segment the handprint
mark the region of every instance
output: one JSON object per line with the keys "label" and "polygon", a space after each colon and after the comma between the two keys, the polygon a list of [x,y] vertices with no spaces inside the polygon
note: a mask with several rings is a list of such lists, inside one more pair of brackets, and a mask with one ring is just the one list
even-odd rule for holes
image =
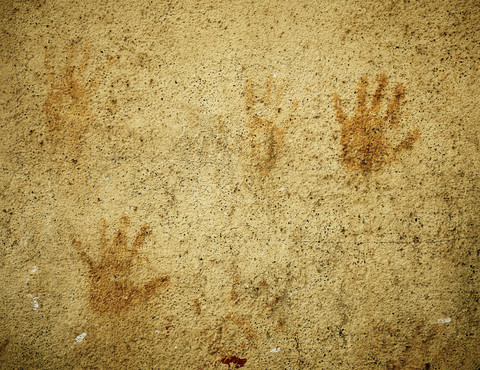
{"label": "handprint", "polygon": [[64,145],[66,150],[78,150],[84,140],[92,118],[92,113],[89,107],[96,81],[104,67],[97,68],[88,76],[85,75],[90,57],[91,45],[87,44],[84,49],[82,55],[78,55],[77,48],[79,43],[79,39],[74,39],[69,46],[67,53],[67,57],[62,75],[56,76],[51,63],[50,49],[46,48],[44,63],[47,79],[50,84],[44,106],[44,110],[46,117],[46,126],[52,138],[54,143]]}
{"label": "handprint", "polygon": [[169,280],[168,276],[160,277],[151,280],[142,286],[136,285],[132,279],[132,274],[135,260],[139,260],[138,251],[144,244],[146,239],[151,234],[151,229],[145,225],[139,231],[130,249],[128,248],[127,233],[130,219],[126,216],[121,216],[120,226],[111,243],[107,242],[106,235],[107,225],[104,219],[100,223],[100,239],[101,261],[97,262],[90,258],[81,242],[74,239],[73,244],[78,250],[83,261],[88,265],[90,306],[95,311],[99,313],[111,312],[116,313],[121,313],[147,300],[160,292]]}
{"label": "handprint", "polygon": [[[254,166],[261,175],[266,176],[275,165],[284,143],[285,127],[292,121],[294,113],[297,107],[297,103],[295,100],[286,117],[282,111],[281,102],[285,89],[285,85],[275,86],[274,77],[270,75],[265,84],[265,93],[263,97],[259,98],[255,95],[252,81],[248,80],[246,86],[246,108],[248,116],[247,124],[249,132],[248,136],[250,145],[250,155]],[[272,90],[274,90],[274,95],[272,98]]]}
{"label": "handprint", "polygon": [[407,132],[404,138],[394,145],[387,138],[388,130],[399,126],[400,101],[405,97],[405,90],[403,85],[399,83],[395,86],[393,99],[388,106],[385,115],[380,114],[380,108],[384,90],[387,84],[387,76],[383,74],[378,77],[378,86],[372,99],[370,108],[366,106],[368,78],[364,76],[359,83],[357,103],[353,117],[348,118],[342,108],[341,100],[337,94],[333,95],[337,118],[341,126],[341,141],[343,161],[348,169],[365,173],[376,171],[395,159],[397,153],[412,148],[414,143],[418,140],[420,134],[417,128]]}

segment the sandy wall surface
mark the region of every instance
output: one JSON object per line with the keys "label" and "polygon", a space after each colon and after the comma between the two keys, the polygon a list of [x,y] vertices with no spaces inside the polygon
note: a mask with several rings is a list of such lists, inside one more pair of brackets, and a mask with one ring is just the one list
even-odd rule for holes
{"label": "sandy wall surface", "polygon": [[63,1],[21,0],[1,2],[1,67],[0,230],[1,252],[0,360],[2,368],[155,368],[175,369],[244,368],[259,369],[479,369],[480,363],[479,261],[480,257],[480,107],[479,103],[480,3],[476,1]]}

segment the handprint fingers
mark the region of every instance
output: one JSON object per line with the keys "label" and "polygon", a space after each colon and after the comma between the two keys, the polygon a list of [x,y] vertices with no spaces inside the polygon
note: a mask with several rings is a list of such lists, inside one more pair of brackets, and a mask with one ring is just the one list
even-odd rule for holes
{"label": "handprint fingers", "polygon": [[51,66],[50,59],[51,59],[50,54],[49,47],[47,46],[45,47],[44,56],[44,66],[48,83],[51,85],[53,85],[55,81],[55,76],[52,65]]}
{"label": "handprint fingers", "polygon": [[86,69],[87,68],[89,59],[90,59],[91,45],[89,42],[86,46],[81,59],[79,67],[80,72],[83,73]]}
{"label": "handprint fingers", "polygon": [[386,74],[383,74],[379,76],[378,81],[378,86],[373,98],[371,107],[373,115],[377,115],[379,113],[382,96],[382,93],[385,88],[387,84],[387,78]]}
{"label": "handprint fingers", "polygon": [[342,102],[338,94],[334,93],[333,96],[334,104],[336,112],[337,118],[341,123],[345,122],[347,118],[346,114],[344,112],[342,106]]}
{"label": "handprint fingers", "polygon": [[388,106],[385,118],[386,121],[390,120],[392,126],[394,126],[398,124],[398,116],[397,116],[400,106],[400,102],[405,96],[405,90],[403,85],[399,83],[399,84],[396,85],[394,92],[394,97],[393,99]]}
{"label": "handprint fingers", "polygon": [[[291,112],[290,113],[287,120],[285,121],[286,125],[290,125],[292,123],[294,116],[295,113],[298,107],[298,101],[296,100],[294,100],[292,104]],[[281,111],[281,108],[278,108],[278,113],[282,112]]]}
{"label": "handprint fingers", "polygon": [[265,96],[263,102],[264,105],[267,106],[270,104],[271,93],[273,84],[273,76],[269,76],[269,77],[266,82],[265,87]]}
{"label": "handprint fingers", "polygon": [[[88,61],[90,57],[91,45],[90,43],[87,43],[77,66],[75,66],[74,61],[76,57],[77,53],[77,46],[80,42],[80,38],[75,38],[77,39],[72,40],[68,50],[66,63],[65,64],[66,73],[72,72],[77,68],[80,73],[83,73],[86,69],[88,65]],[[77,59],[78,61],[78,56]]]}
{"label": "handprint fingers", "polygon": [[247,112],[254,116],[258,115],[253,112],[253,111],[257,104],[262,106],[268,108],[272,107],[276,109],[280,109],[280,105],[284,95],[286,86],[285,83],[280,84],[276,83],[274,78],[271,74],[267,79],[264,86],[265,91],[264,94],[259,97],[254,93],[254,84],[252,80],[248,79],[245,85],[246,104]]}
{"label": "handprint fingers", "polygon": [[120,229],[125,230],[130,226],[130,220],[126,215],[122,215],[120,219]]}
{"label": "handprint fingers", "polygon": [[396,151],[400,151],[410,149],[412,148],[414,143],[419,139],[420,135],[420,131],[417,128],[413,130],[408,132],[405,139],[404,139],[393,149]]}
{"label": "handprint fingers", "polygon": [[255,103],[255,101],[253,89],[253,83],[251,79],[248,79],[246,83],[245,91],[246,99],[246,107],[247,113],[252,114],[253,107]]}
{"label": "handprint fingers", "polygon": [[133,244],[134,248],[135,249],[136,249],[142,245],[143,245],[146,239],[151,233],[151,231],[152,231],[150,227],[146,225],[144,225],[140,230],[137,235],[135,240]]}
{"label": "handprint fingers", "polygon": [[144,299],[148,299],[153,296],[159,293],[165,284],[169,282],[169,280],[170,280],[168,276],[163,276],[165,277],[159,277],[151,280],[147,283],[144,286]]}
{"label": "handprint fingers", "polygon": [[357,102],[356,113],[360,115],[365,115],[366,113],[366,105],[365,103],[367,95],[368,80],[366,76],[365,76],[361,79],[357,93]]}
{"label": "handprint fingers", "polygon": [[[283,83],[279,85],[278,86],[276,89],[276,94],[275,105],[276,103],[277,110],[281,109],[280,106],[282,100],[285,93],[285,89],[286,87],[285,83]],[[277,112],[280,113],[280,111]],[[272,78],[273,80],[273,77]]]}
{"label": "handprint fingers", "polygon": [[127,251],[127,237],[126,232],[128,228],[129,224],[129,220],[126,216],[122,216],[120,222],[120,226],[115,236],[113,244],[123,253]]}
{"label": "handprint fingers", "polygon": [[97,81],[98,81],[102,78],[102,74],[111,66],[115,63],[115,59],[111,56],[109,56],[106,62],[98,67],[94,69],[94,70],[85,83],[85,86],[90,90],[91,90],[97,85]]}
{"label": "handprint fingers", "polygon": [[132,251],[131,249],[132,256],[137,256],[138,254],[138,249],[145,244],[146,239],[150,236],[152,230],[151,229],[148,225],[143,225],[145,226],[142,226],[135,239],[135,240],[132,245]]}
{"label": "handprint fingers", "polygon": [[100,242],[100,244],[102,247],[107,245],[108,243],[107,237],[106,234],[108,226],[108,225],[105,219],[102,218],[99,223]]}
{"label": "handprint fingers", "polygon": [[78,241],[75,239],[73,239],[72,243],[76,248],[80,254],[81,259],[90,267],[88,268],[92,268],[94,267],[94,263],[83,248],[82,243]]}

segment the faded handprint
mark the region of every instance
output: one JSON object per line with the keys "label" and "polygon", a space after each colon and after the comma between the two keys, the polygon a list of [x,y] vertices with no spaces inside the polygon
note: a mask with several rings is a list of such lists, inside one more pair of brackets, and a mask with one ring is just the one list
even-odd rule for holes
{"label": "faded handprint", "polygon": [[368,79],[364,76],[359,83],[357,103],[353,117],[348,118],[342,108],[342,102],[337,94],[333,95],[337,118],[341,126],[341,141],[343,161],[349,170],[358,171],[366,173],[378,170],[395,159],[397,153],[412,148],[414,143],[418,140],[420,133],[417,128],[407,132],[404,138],[393,146],[388,137],[388,130],[399,126],[400,101],[405,97],[405,90],[403,85],[399,83],[395,86],[393,98],[383,116],[380,112],[380,108],[384,90],[387,84],[387,76],[383,74],[378,77],[378,86],[372,99],[371,106],[366,106]]}
{"label": "faded handprint", "polygon": [[91,45],[87,43],[82,53],[78,52],[80,41],[75,38],[68,47],[65,65],[62,74],[56,75],[51,62],[51,51],[46,47],[44,64],[49,85],[47,96],[44,105],[44,111],[46,118],[46,126],[54,143],[64,145],[66,150],[79,150],[84,140],[93,116],[89,105],[98,79],[105,66],[94,69],[90,75],[86,74],[91,51]]}
{"label": "faded handprint", "polygon": [[131,279],[135,260],[139,260],[138,251],[145,243],[146,238],[150,235],[151,229],[146,225],[142,226],[130,248],[128,248],[127,233],[130,219],[126,216],[122,216],[120,220],[120,226],[111,243],[106,240],[107,223],[102,219],[100,226],[100,242],[101,258],[100,262],[94,261],[87,253],[81,242],[74,239],[73,244],[78,250],[83,261],[89,268],[89,297],[91,309],[99,313],[121,313],[141,303],[158,294],[169,280],[168,276],[155,278],[140,287]]}
{"label": "faded handprint", "polygon": [[293,114],[297,108],[298,104],[295,100],[286,116],[282,111],[281,102],[284,94],[285,86],[284,84],[277,86],[272,75],[267,80],[264,87],[265,91],[263,96],[259,97],[254,93],[254,89],[253,82],[249,79],[246,84],[245,92],[246,98],[246,108],[248,116],[247,124],[249,132],[248,136],[250,145],[250,156],[256,169],[261,175],[266,176],[272,169],[275,165],[284,144],[285,127],[293,120]]}
{"label": "faded handprint", "polygon": [[247,361],[245,357],[253,349],[257,348],[258,342],[258,335],[251,322],[251,313],[242,314],[238,312],[238,307],[233,307],[238,296],[234,290],[235,286],[239,284],[240,278],[237,274],[233,282],[232,290],[230,293],[230,301],[226,306],[233,310],[223,315],[219,316],[215,321],[214,325],[210,324],[202,332],[207,344],[208,353],[217,359],[206,367],[215,367],[220,363],[233,366],[235,368],[243,367]]}
{"label": "faded handprint", "polygon": [[218,355],[224,358],[235,356],[245,355],[248,350],[257,346],[258,338],[256,331],[252,327],[249,319],[247,316],[238,314],[233,312],[229,312],[225,316],[220,318],[216,325],[212,329],[210,326],[209,330],[208,341],[207,339],[209,353],[213,355]]}

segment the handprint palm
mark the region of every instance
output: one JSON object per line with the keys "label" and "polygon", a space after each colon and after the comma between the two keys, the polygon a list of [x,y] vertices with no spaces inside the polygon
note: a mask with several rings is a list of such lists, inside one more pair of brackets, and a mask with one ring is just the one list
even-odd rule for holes
{"label": "handprint palm", "polygon": [[151,234],[151,229],[145,225],[139,230],[130,250],[127,245],[127,229],[129,225],[129,218],[124,215],[121,219],[121,225],[110,245],[106,238],[107,223],[102,219],[100,227],[100,237],[101,261],[97,263],[90,258],[80,242],[74,239],[73,244],[78,250],[82,259],[87,265],[89,269],[89,282],[90,304],[92,309],[99,313],[111,312],[120,313],[147,300],[160,292],[163,287],[169,280],[168,276],[153,279],[142,286],[137,286],[132,279],[133,268],[135,259],[139,259],[137,250],[144,245],[146,238]]}
{"label": "handprint palm", "polygon": [[358,98],[354,116],[348,119],[342,108],[342,104],[338,95],[334,93],[334,101],[337,117],[341,125],[341,141],[343,161],[348,169],[366,173],[378,170],[396,158],[396,154],[407,149],[411,149],[420,136],[418,128],[406,133],[406,137],[394,146],[387,140],[387,128],[399,127],[399,118],[400,102],[405,96],[405,91],[402,84],[397,84],[394,90],[394,96],[383,116],[380,112],[382,94],[387,84],[387,76],[383,73],[378,79],[378,86],[373,97],[370,108],[366,106],[368,80],[366,76],[361,79],[358,90]]}

